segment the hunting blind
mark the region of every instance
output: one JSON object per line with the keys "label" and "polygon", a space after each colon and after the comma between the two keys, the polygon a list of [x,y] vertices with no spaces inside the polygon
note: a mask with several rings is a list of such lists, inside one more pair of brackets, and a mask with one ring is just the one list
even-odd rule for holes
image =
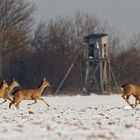
{"label": "hunting blind", "polygon": [[[110,62],[110,57],[108,41],[108,34],[90,34],[84,37],[84,39],[85,46],[84,47],[84,52],[81,52],[84,53],[85,67],[85,75],[84,80],[83,91],[85,95],[88,95],[93,92],[93,93],[106,94],[110,94],[111,90],[111,85],[113,81],[115,85],[115,88],[119,94],[120,92],[119,87],[117,83],[116,79],[111,67]],[[56,92],[57,93],[58,93],[64,82],[67,77],[72,69],[74,65],[74,64],[81,53],[80,53],[79,53],[74,60],[68,69],[57,89]],[[113,80],[112,82],[110,81]]]}
{"label": "hunting blind", "polygon": [[104,94],[109,92],[109,83],[111,78],[110,75],[110,60],[108,42],[108,35],[106,34],[91,34],[84,37],[85,48],[84,49],[84,57],[86,65],[85,81],[84,84],[83,90],[85,94],[89,94],[90,92],[94,92]]}

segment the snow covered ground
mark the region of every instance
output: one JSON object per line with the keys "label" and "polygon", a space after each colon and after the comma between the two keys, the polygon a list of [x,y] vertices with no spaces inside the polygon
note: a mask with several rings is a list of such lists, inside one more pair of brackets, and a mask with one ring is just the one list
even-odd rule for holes
{"label": "snow covered ground", "polygon": [[102,96],[93,95],[89,96],[73,96],[67,97],[69,96],[59,97],[44,97],[46,101],[50,104],[50,108],[47,108],[45,104],[40,101],[36,104],[30,107],[26,104],[33,101],[23,101],[21,104],[21,109],[16,109],[13,105],[13,109],[8,109],[8,104],[9,102],[1,106],[0,111],[0,140],[96,140],[140,140],[140,109],[133,110],[133,109],[126,110],[123,108],[127,105],[120,95]]}

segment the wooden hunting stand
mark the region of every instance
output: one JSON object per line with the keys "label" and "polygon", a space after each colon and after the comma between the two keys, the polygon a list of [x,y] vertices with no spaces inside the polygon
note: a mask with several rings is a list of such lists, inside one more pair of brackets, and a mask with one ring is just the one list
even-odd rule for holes
{"label": "wooden hunting stand", "polygon": [[[85,79],[83,87],[83,91],[85,95],[89,95],[90,93],[109,94],[112,92],[110,84],[113,83],[115,84],[114,88],[118,91],[115,92],[120,93],[121,93],[118,85],[114,74],[111,67],[110,62],[110,56],[108,42],[108,34],[91,34],[84,37],[84,44],[85,42],[84,52],[81,52],[84,53],[85,67]],[[62,86],[64,82],[68,76],[78,58],[81,53],[80,52],[75,58],[70,66],[67,71],[59,85],[56,91],[56,93],[58,93]]]}
{"label": "wooden hunting stand", "polygon": [[108,35],[106,34],[91,34],[84,37],[85,48],[84,51],[84,57],[86,65],[85,81],[84,84],[83,90],[86,96],[92,92],[94,92],[102,94],[109,94],[110,90],[110,86],[109,84],[111,79],[110,72],[110,59],[108,43]]}

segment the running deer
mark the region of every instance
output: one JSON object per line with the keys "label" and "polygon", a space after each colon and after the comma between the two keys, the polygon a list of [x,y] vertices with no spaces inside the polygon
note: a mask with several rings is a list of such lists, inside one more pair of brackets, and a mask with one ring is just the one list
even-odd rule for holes
{"label": "running deer", "polygon": [[4,96],[4,91],[8,86],[7,82],[4,80],[2,81],[2,85],[0,89],[0,98],[3,98]]}
{"label": "running deer", "polygon": [[[121,86],[123,89],[123,95],[122,96],[125,101],[133,108],[136,108],[137,104],[140,104],[140,86],[139,86],[132,84],[125,84]],[[131,95],[135,97],[135,104],[131,104],[129,101],[129,99]]]}
{"label": "running deer", "polygon": [[38,88],[34,89],[31,89],[19,90],[15,92],[13,97],[13,101],[10,102],[9,107],[10,109],[12,105],[15,104],[16,108],[19,108],[19,105],[22,100],[34,100],[34,102],[30,104],[27,105],[32,105],[38,102],[37,101],[37,100],[41,100],[48,106],[50,105],[41,97],[42,95],[43,90],[47,87],[50,86],[49,82],[45,79],[47,78],[44,78],[41,84]]}
{"label": "running deer", "polygon": [[10,94],[14,88],[19,87],[20,87],[19,83],[13,78],[13,80],[9,86],[4,90],[3,97],[2,97],[4,100],[1,104],[5,103],[7,100],[8,99],[10,101],[12,101],[11,97],[10,99]]}

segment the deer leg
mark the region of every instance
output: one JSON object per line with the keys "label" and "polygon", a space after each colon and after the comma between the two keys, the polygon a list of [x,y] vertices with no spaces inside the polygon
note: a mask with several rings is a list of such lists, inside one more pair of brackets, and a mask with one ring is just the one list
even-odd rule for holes
{"label": "deer leg", "polygon": [[137,105],[140,104],[140,98],[139,97],[135,97],[135,109]]}
{"label": "deer leg", "polygon": [[33,101],[34,99],[34,102],[30,104],[27,105],[32,105],[38,102],[37,101],[34,97]]}
{"label": "deer leg", "polygon": [[41,100],[49,107],[51,106],[42,98],[38,98]]}
{"label": "deer leg", "polygon": [[13,102],[12,100],[9,104],[9,108],[11,109],[11,106],[14,104],[17,108],[16,104],[19,102],[21,102],[21,99],[19,98],[13,98]]}
{"label": "deer leg", "polygon": [[2,104],[4,103],[8,100],[4,98],[4,101],[0,103],[1,104]]}
{"label": "deer leg", "polygon": [[16,102],[14,100],[9,103],[9,107],[11,110],[11,106]]}
{"label": "deer leg", "polygon": [[[132,107],[132,105],[129,101],[129,99],[130,95],[126,95],[122,95],[122,97],[129,105],[130,106]],[[126,96],[126,98],[124,97]]]}
{"label": "deer leg", "polygon": [[19,109],[19,105],[22,100],[21,100],[19,101],[15,104],[15,105],[17,109]]}
{"label": "deer leg", "polygon": [[9,101],[13,101],[12,100],[9,95],[8,97],[6,97]]}
{"label": "deer leg", "polygon": [[135,105],[131,107],[136,108],[137,105],[139,101],[137,97],[135,97]]}

